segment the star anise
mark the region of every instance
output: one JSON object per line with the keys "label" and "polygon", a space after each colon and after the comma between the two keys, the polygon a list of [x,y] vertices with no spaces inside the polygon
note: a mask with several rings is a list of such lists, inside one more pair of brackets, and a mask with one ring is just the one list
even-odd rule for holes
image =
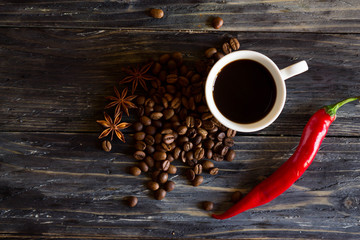
{"label": "star anise", "polygon": [[120,96],[120,94],[116,87],[114,85],[114,89],[116,96],[117,97],[112,96],[108,96],[105,98],[114,101],[105,106],[105,109],[110,108],[116,106],[115,113],[115,115],[119,114],[122,110],[129,116],[129,112],[128,108],[136,108],[136,106],[134,103],[130,102],[138,96],[134,95],[127,96],[126,97],[128,90],[126,87],[122,92]]}
{"label": "star anise", "polygon": [[157,78],[149,74],[146,74],[149,70],[152,65],[152,62],[151,62],[141,67],[139,66],[125,69],[125,71],[129,76],[126,77],[119,82],[121,84],[132,82],[132,94],[134,93],[139,83],[147,92],[148,89],[146,85],[146,80],[154,80]]}
{"label": "star anise", "polygon": [[100,135],[99,138],[100,139],[107,136],[111,133],[111,141],[113,138],[114,131],[116,135],[121,141],[125,142],[125,138],[123,134],[120,130],[124,129],[130,126],[131,124],[125,122],[121,123],[122,113],[121,111],[120,113],[115,115],[115,118],[113,122],[112,118],[105,112],[104,111],[104,116],[105,120],[97,120],[97,122],[106,128]]}

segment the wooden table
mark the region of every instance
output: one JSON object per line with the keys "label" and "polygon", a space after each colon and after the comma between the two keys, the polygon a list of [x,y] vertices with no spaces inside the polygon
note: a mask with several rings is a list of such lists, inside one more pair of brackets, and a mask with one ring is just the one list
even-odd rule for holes
{"label": "wooden table", "polygon": [[[273,202],[248,211],[229,220],[221,221],[213,219],[199,205],[200,201],[209,200],[215,203],[215,211],[222,211],[229,207],[232,192],[239,190],[245,193],[280,166],[294,152],[307,120],[319,108],[348,97],[360,95],[360,2],[356,0],[288,1],[284,0],[192,1],[36,1],[0,1],[0,237],[10,239],[34,238],[39,239],[166,239],[174,238],[275,239],[360,239],[360,157],[360,103],[351,103],[342,108],[337,119],[331,127],[313,163],[305,174],[287,191]],[[124,170],[134,163],[131,146],[114,141],[112,153],[102,152],[98,138],[101,128],[95,121],[103,118],[102,114],[106,101],[104,97],[113,94],[112,86],[125,75],[121,68],[176,51],[183,52],[185,61],[192,63],[204,58],[204,51],[210,47],[220,48],[230,37],[238,37],[242,49],[259,51],[269,56],[281,68],[301,60],[306,60],[310,71],[286,81],[288,91],[285,109],[275,123],[264,130],[250,134],[237,134],[235,149],[238,157],[232,162],[215,163],[221,169],[217,176],[206,175],[203,185],[195,188],[180,174],[172,176],[177,188],[161,201],[155,200],[145,186],[146,176],[133,177]],[[124,205],[123,198],[129,195],[138,196],[139,202],[135,209]],[[148,14],[149,8],[162,8],[166,15],[161,19],[153,19]],[[218,30],[211,28],[210,21],[217,16],[224,18],[224,26]],[[130,130],[125,133],[128,140],[134,133]],[[179,169],[185,168],[181,162],[176,162]]]}

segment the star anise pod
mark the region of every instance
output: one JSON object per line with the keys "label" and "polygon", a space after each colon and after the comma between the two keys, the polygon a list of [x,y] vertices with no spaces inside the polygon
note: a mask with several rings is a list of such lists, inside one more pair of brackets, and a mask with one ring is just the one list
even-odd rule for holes
{"label": "star anise pod", "polygon": [[149,70],[152,65],[152,62],[149,63],[141,67],[139,66],[134,67],[125,69],[125,71],[129,76],[126,77],[119,82],[121,84],[132,82],[132,94],[134,93],[139,83],[147,92],[148,89],[146,85],[146,80],[154,80],[157,78],[149,74],[146,74]]}
{"label": "star anise pod", "polygon": [[129,112],[128,108],[136,108],[136,106],[134,103],[130,102],[138,96],[134,95],[126,96],[128,91],[127,87],[123,90],[121,94],[119,92],[115,86],[114,85],[114,89],[116,96],[117,97],[112,96],[108,96],[105,98],[113,101],[109,103],[109,104],[105,106],[105,109],[110,108],[116,106],[115,113],[115,115],[119,114],[122,110],[129,116]]}
{"label": "star anise pod", "polygon": [[106,128],[100,135],[99,138],[100,139],[107,136],[111,133],[111,141],[113,138],[114,131],[116,135],[121,141],[125,142],[125,138],[123,134],[120,130],[124,129],[130,126],[131,124],[125,122],[121,123],[122,113],[121,111],[120,113],[115,115],[115,118],[113,122],[112,118],[105,112],[104,111],[104,116],[105,120],[97,120],[97,122]]}

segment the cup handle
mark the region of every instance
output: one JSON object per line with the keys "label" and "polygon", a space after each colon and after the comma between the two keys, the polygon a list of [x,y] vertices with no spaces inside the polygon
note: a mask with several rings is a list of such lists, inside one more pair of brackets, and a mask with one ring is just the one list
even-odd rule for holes
{"label": "cup handle", "polygon": [[296,63],[285,68],[280,70],[281,74],[283,80],[286,80],[294,76],[302,73],[308,70],[308,66],[306,62],[307,61],[301,61],[297,63]]}

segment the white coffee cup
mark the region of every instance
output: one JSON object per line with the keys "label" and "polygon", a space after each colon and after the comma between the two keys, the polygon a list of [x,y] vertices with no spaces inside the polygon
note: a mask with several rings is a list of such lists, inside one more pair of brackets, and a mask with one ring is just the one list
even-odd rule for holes
{"label": "white coffee cup", "polygon": [[[241,50],[230,53],[222,58],[213,66],[208,75],[205,86],[205,95],[208,107],[215,118],[226,127],[241,132],[254,132],[265,128],[275,121],[283,110],[286,98],[286,91],[285,80],[308,70],[308,65],[304,60],[280,70],[272,60],[266,56],[258,52],[247,50]],[[259,63],[265,67],[271,74],[275,83],[276,91],[276,98],[273,106],[269,113],[263,118],[256,122],[244,124],[235,122],[230,120],[223,115],[217,107],[213,95],[213,90],[218,75],[225,66],[237,60],[251,60]],[[236,106],[234,106],[234,111],[236,111]]]}

